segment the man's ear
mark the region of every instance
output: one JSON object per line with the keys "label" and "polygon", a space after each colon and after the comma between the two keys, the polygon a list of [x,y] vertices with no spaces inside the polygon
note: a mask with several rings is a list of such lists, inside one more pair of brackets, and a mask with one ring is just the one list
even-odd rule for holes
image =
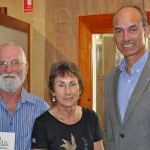
{"label": "man's ear", "polygon": [[147,38],[150,34],[150,25],[147,25],[144,29],[144,37]]}

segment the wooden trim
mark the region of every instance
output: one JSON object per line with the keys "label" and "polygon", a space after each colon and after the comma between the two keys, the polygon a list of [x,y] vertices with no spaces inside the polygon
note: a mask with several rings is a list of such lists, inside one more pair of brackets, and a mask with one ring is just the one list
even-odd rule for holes
{"label": "wooden trim", "polygon": [[92,84],[91,66],[91,46],[92,42],[91,33],[87,27],[83,22],[80,22],[79,28],[80,26],[79,33],[79,56],[79,67],[81,72],[84,85],[84,89],[80,99],[80,105],[89,108],[93,107],[92,106],[92,99],[91,101],[92,93],[92,87],[91,82]]}
{"label": "wooden trim", "polygon": [[84,85],[84,90],[82,94],[80,104],[83,106],[88,108],[92,108],[93,103],[92,96],[93,95],[92,91],[93,87],[92,82],[92,50],[91,52],[92,46],[92,34],[101,33],[101,34],[106,33],[112,33],[112,18],[113,14],[102,14],[100,15],[81,16],[79,18],[79,49],[78,53],[79,59],[78,58],[79,68],[80,68],[83,79]]}
{"label": "wooden trim", "polygon": [[150,24],[150,11],[148,11],[147,14],[148,24]]}
{"label": "wooden trim", "polygon": [[113,14],[103,14],[99,15],[95,15],[83,16],[79,16],[79,22],[82,22],[89,30],[92,34],[101,33],[112,33],[112,20]]}
{"label": "wooden trim", "polygon": [[30,24],[29,24],[25,22],[12,17],[2,14],[0,14],[0,24],[5,26],[11,28],[22,31],[23,32],[24,32],[28,33],[30,29]]}

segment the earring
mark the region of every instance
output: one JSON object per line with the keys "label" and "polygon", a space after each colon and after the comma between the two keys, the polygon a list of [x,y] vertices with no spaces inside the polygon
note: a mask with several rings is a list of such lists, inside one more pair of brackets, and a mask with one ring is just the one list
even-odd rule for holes
{"label": "earring", "polygon": [[52,98],[53,103],[54,102],[56,101],[56,97],[54,95]]}

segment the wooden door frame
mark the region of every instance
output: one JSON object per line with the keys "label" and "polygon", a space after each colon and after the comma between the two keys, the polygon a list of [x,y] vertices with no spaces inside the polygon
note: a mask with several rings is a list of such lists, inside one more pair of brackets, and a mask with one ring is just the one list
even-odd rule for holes
{"label": "wooden door frame", "polygon": [[[78,59],[78,63],[82,76],[84,85],[84,89],[82,94],[80,104],[85,107],[90,108],[92,108],[93,102],[92,98],[93,93],[92,91],[93,87],[92,74],[92,51],[92,34],[103,34],[112,33],[112,20],[113,14],[101,14],[97,15],[81,16],[79,16],[79,40]],[[147,12],[148,22],[150,25],[150,12]]]}

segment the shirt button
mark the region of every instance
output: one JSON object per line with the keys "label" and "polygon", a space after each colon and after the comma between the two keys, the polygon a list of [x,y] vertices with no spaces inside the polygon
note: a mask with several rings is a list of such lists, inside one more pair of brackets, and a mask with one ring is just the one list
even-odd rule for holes
{"label": "shirt button", "polygon": [[123,138],[126,136],[122,133],[120,133],[120,137]]}

